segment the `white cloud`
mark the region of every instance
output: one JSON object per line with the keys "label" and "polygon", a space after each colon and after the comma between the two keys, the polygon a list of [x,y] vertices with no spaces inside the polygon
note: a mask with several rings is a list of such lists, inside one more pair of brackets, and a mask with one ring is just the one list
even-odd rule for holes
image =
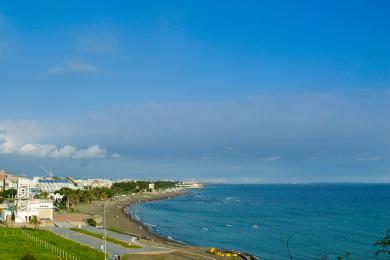
{"label": "white cloud", "polygon": [[67,145],[63,147],[55,150],[55,151],[52,152],[51,156],[54,157],[70,157],[77,153],[77,149],[73,146],[71,145]]}
{"label": "white cloud", "polygon": [[121,155],[117,153],[113,153],[111,156],[111,158],[115,159],[119,159],[123,157]]}
{"label": "white cloud", "polygon": [[381,156],[376,156],[372,157],[364,157],[356,158],[355,161],[361,162],[374,161],[378,161],[383,159],[383,157]]}
{"label": "white cloud", "polygon": [[92,74],[97,72],[100,70],[99,67],[90,64],[84,63],[77,61],[69,61],[63,64],[64,65],[50,67],[48,71],[50,75],[55,75],[76,74],[81,74],[83,75],[88,74]]}
{"label": "white cloud", "polygon": [[2,129],[0,129],[0,151],[3,153],[12,153],[13,151],[14,146],[14,142],[10,137],[6,135],[6,131]]}
{"label": "white cloud", "polygon": [[28,155],[38,157],[46,157],[51,156],[51,154],[57,150],[57,147],[55,145],[47,144],[25,144],[20,147],[16,148],[16,151],[21,154],[24,155]]}
{"label": "white cloud", "polygon": [[[85,149],[77,150],[73,145],[68,145],[61,147],[57,147],[56,145],[48,144],[25,144],[19,147],[14,147],[12,151],[17,154],[26,155],[37,157],[41,157],[64,158],[103,158],[107,157],[107,153],[105,149],[100,147],[99,145],[94,145]],[[0,150],[0,153],[6,153],[8,152]]]}
{"label": "white cloud", "polygon": [[86,149],[77,151],[73,156],[75,158],[102,158],[107,157],[107,153],[105,149],[100,147],[99,145],[94,145]]}
{"label": "white cloud", "polygon": [[256,159],[256,160],[261,161],[276,161],[281,159],[281,156],[272,156],[268,157],[261,157]]}
{"label": "white cloud", "polygon": [[106,150],[98,145],[94,145],[83,149],[77,149],[75,146],[67,145],[60,147],[54,144],[25,142],[25,140],[34,138],[41,139],[45,135],[46,131],[42,125],[34,121],[0,121],[0,154],[21,155],[37,157],[66,158],[104,158],[108,157]]}

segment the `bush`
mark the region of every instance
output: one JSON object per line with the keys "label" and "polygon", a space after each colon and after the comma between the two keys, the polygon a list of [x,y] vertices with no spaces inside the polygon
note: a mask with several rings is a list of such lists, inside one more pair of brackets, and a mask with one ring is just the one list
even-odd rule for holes
{"label": "bush", "polygon": [[88,225],[96,227],[97,223],[95,220],[96,219],[91,218],[87,218],[89,219],[86,219],[86,222]]}
{"label": "bush", "polygon": [[21,259],[22,260],[36,260],[36,257],[30,254],[28,254],[24,255]]}

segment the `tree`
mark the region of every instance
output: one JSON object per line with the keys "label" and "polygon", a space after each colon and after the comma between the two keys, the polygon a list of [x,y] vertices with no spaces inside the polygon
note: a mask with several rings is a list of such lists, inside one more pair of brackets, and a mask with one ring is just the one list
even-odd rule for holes
{"label": "tree", "polygon": [[30,225],[31,224],[33,225],[35,229],[39,229],[40,221],[38,217],[34,215],[34,217],[33,215],[30,221]]}
{"label": "tree", "polygon": [[89,219],[86,219],[86,221],[88,225],[96,227],[97,223],[95,219],[91,218],[87,218]]}
{"label": "tree", "polygon": [[15,198],[16,194],[17,193],[15,189],[10,189],[0,192],[0,201],[1,203],[5,201],[6,199],[10,199]]}
{"label": "tree", "polygon": [[47,192],[40,192],[36,197],[40,199],[48,199],[49,195],[49,193]]}
{"label": "tree", "polygon": [[67,188],[63,188],[58,191],[61,195],[63,195],[62,201],[66,206],[67,211],[70,211],[68,210],[79,202],[79,196],[77,195],[77,191]]}

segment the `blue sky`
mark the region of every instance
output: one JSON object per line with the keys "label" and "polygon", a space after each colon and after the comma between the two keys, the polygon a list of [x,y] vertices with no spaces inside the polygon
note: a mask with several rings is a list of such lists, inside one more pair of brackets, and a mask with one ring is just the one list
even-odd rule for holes
{"label": "blue sky", "polygon": [[42,163],[58,175],[81,176],[191,179],[236,182],[390,181],[390,4],[385,1],[226,1],[20,1],[0,1],[0,88],[1,94],[0,125],[0,168],[30,175],[43,174],[37,163]]}

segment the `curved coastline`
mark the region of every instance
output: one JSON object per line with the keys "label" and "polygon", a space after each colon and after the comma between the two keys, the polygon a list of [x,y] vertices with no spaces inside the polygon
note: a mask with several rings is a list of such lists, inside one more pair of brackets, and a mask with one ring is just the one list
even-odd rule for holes
{"label": "curved coastline", "polygon": [[[122,209],[123,213],[124,214],[134,223],[142,227],[142,229],[148,232],[150,236],[146,237],[140,237],[140,238],[149,240],[156,240],[152,238],[157,237],[159,241],[160,240],[166,243],[172,244],[173,243],[177,245],[182,246],[187,245],[187,244],[181,241],[176,240],[168,236],[164,236],[164,235],[154,231],[145,223],[142,222],[142,219],[138,220],[137,217],[132,215],[130,210],[129,209],[131,206],[136,205],[141,203],[145,203],[154,201],[163,200],[185,195],[189,192],[185,190],[183,191],[170,193],[159,193],[160,196],[156,197],[148,198],[144,198],[143,200],[133,201],[127,204],[123,205]],[[138,235],[134,234],[132,234],[136,236]]]}
{"label": "curved coastline", "polygon": [[77,206],[77,209],[80,213],[87,214],[95,218],[101,222],[103,213],[102,210],[102,205],[107,203],[106,210],[106,219],[107,227],[115,231],[125,233],[139,238],[148,241],[161,243],[174,244],[178,246],[185,246],[188,244],[174,240],[152,231],[149,227],[131,215],[128,209],[132,205],[148,202],[166,199],[187,194],[189,190],[181,190],[181,191],[150,193],[143,193],[139,194],[118,196],[114,198],[108,203],[105,201],[97,201],[87,204],[81,204]]}

